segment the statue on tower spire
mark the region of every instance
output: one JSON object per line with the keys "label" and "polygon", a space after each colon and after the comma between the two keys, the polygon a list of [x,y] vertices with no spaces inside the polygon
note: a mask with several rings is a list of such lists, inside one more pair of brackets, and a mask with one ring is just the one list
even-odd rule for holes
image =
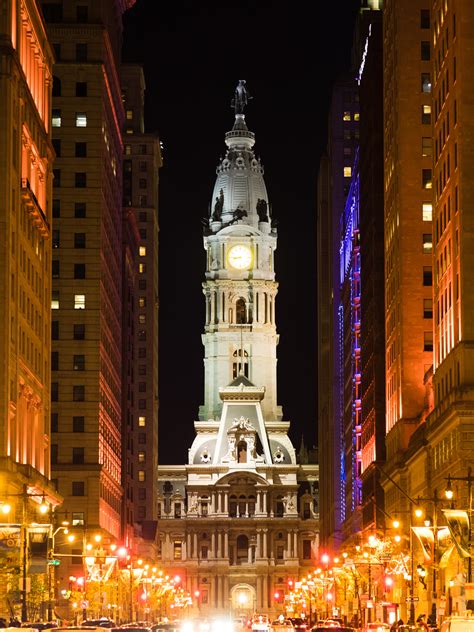
{"label": "statue on tower spire", "polygon": [[240,80],[235,90],[234,98],[231,103],[231,106],[234,110],[236,115],[243,115],[246,106],[248,102],[248,100],[252,98],[248,92],[246,86],[246,80]]}

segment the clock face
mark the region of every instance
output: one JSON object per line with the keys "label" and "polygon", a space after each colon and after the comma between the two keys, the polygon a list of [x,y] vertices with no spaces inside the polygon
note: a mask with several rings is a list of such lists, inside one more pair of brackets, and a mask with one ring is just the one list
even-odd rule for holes
{"label": "clock face", "polygon": [[231,267],[238,270],[244,270],[249,268],[252,262],[252,253],[249,247],[239,244],[231,247],[228,253],[228,261]]}

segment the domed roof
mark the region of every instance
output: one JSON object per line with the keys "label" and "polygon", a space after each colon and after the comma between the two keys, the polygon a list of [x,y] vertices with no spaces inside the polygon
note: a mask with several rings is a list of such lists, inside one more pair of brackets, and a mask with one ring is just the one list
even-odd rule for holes
{"label": "domed roof", "polygon": [[[217,176],[210,208],[210,216],[209,225],[212,232],[216,232],[223,227],[238,222],[258,228],[260,223],[270,221],[268,196],[263,176],[264,170],[259,158],[255,156],[253,149],[255,141],[255,135],[248,130],[243,112],[243,105],[239,107],[235,106],[235,120],[232,130],[226,133],[225,140],[227,151],[217,168]],[[236,101],[239,88],[242,88],[242,80],[236,90]],[[245,91],[246,99],[249,95]]]}

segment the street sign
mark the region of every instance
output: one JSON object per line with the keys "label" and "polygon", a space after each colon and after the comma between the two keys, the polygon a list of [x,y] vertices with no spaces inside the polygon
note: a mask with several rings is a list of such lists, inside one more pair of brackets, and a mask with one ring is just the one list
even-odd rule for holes
{"label": "street sign", "polygon": [[419,597],[415,596],[411,597],[407,597],[406,600],[407,603],[416,602],[420,601],[419,600]]}
{"label": "street sign", "polygon": [[51,559],[53,560],[48,560],[47,564],[49,565],[56,566],[60,565],[60,560],[58,559]]}

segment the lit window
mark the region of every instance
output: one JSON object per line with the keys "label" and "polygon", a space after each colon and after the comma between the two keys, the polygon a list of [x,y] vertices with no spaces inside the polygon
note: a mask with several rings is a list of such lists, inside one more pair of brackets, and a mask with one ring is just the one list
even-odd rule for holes
{"label": "lit window", "polygon": [[423,169],[422,172],[422,185],[424,189],[432,189],[432,173],[431,169]]}
{"label": "lit window", "polygon": [[139,254],[141,257],[145,257],[146,255],[146,246],[140,246],[139,249]]}
{"label": "lit window", "polygon": [[422,124],[431,124],[431,105],[423,105],[422,108]]}
{"label": "lit window", "polygon": [[344,177],[351,177],[352,173],[352,168],[350,166],[346,166],[345,168],[344,166]]}
{"label": "lit window", "polygon": [[359,121],[360,117],[360,113],[359,112],[355,112],[354,115],[354,121]]}
{"label": "lit window", "polygon": [[131,155],[132,151],[131,150],[131,146],[129,145],[125,145],[125,155]]}
{"label": "lit window", "polygon": [[138,425],[141,427],[145,427],[146,423],[146,417],[144,416],[139,416],[138,419]]}
{"label": "lit window", "polygon": [[427,157],[432,155],[432,138],[430,137],[423,137],[422,140],[422,155],[423,157]]}
{"label": "lit window", "polygon": [[141,451],[139,452],[138,453],[138,461],[142,463],[146,462],[145,461],[145,452]]}
{"label": "lit window", "polygon": [[139,322],[139,324],[145,324],[146,322],[146,315],[144,314],[139,314],[138,320]]}
{"label": "lit window", "polygon": [[126,113],[126,117],[129,121],[130,120],[133,118],[133,111],[131,110],[127,110]]}
{"label": "lit window", "polygon": [[427,331],[429,332],[424,332],[424,343],[423,350],[425,351],[432,352],[433,350],[433,332],[431,331]]}
{"label": "lit window", "polygon": [[140,308],[145,308],[146,306],[146,297],[139,297],[138,302]]}
{"label": "lit window", "polygon": [[349,111],[344,111],[343,118],[344,121],[351,121],[351,112]]}
{"label": "lit window", "polygon": [[433,316],[433,303],[432,299],[424,299],[423,302],[423,318],[426,319],[431,319]]}
{"label": "lit window", "polygon": [[424,254],[428,254],[432,253],[432,237],[431,233],[429,234],[423,234],[423,252]]}
{"label": "lit window", "polygon": [[174,553],[173,556],[175,560],[182,559],[182,542],[180,541],[175,541],[173,544]]}
{"label": "lit window", "polygon": [[143,470],[139,470],[138,473],[138,481],[140,482],[144,482],[146,477],[146,472]]}
{"label": "lit window", "polygon": [[422,73],[421,76],[421,88],[422,92],[427,93],[431,93],[432,86],[431,82],[430,73]]}
{"label": "lit window", "polygon": [[52,127],[61,127],[61,110],[59,109],[53,109],[52,112]]}
{"label": "lit window", "polygon": [[146,265],[142,263],[140,263],[139,266],[139,273],[142,274],[146,272]]}
{"label": "lit window", "polygon": [[432,221],[432,203],[423,203],[422,206],[422,215],[423,221]]}
{"label": "lit window", "polygon": [[86,299],[85,295],[81,294],[75,294],[74,297],[74,309],[85,309],[85,305]]}
{"label": "lit window", "polygon": [[55,310],[59,309],[59,291],[55,290],[53,290],[52,294],[51,309]]}
{"label": "lit window", "polygon": [[76,127],[87,127],[87,114],[83,112],[77,112],[76,115]]}

